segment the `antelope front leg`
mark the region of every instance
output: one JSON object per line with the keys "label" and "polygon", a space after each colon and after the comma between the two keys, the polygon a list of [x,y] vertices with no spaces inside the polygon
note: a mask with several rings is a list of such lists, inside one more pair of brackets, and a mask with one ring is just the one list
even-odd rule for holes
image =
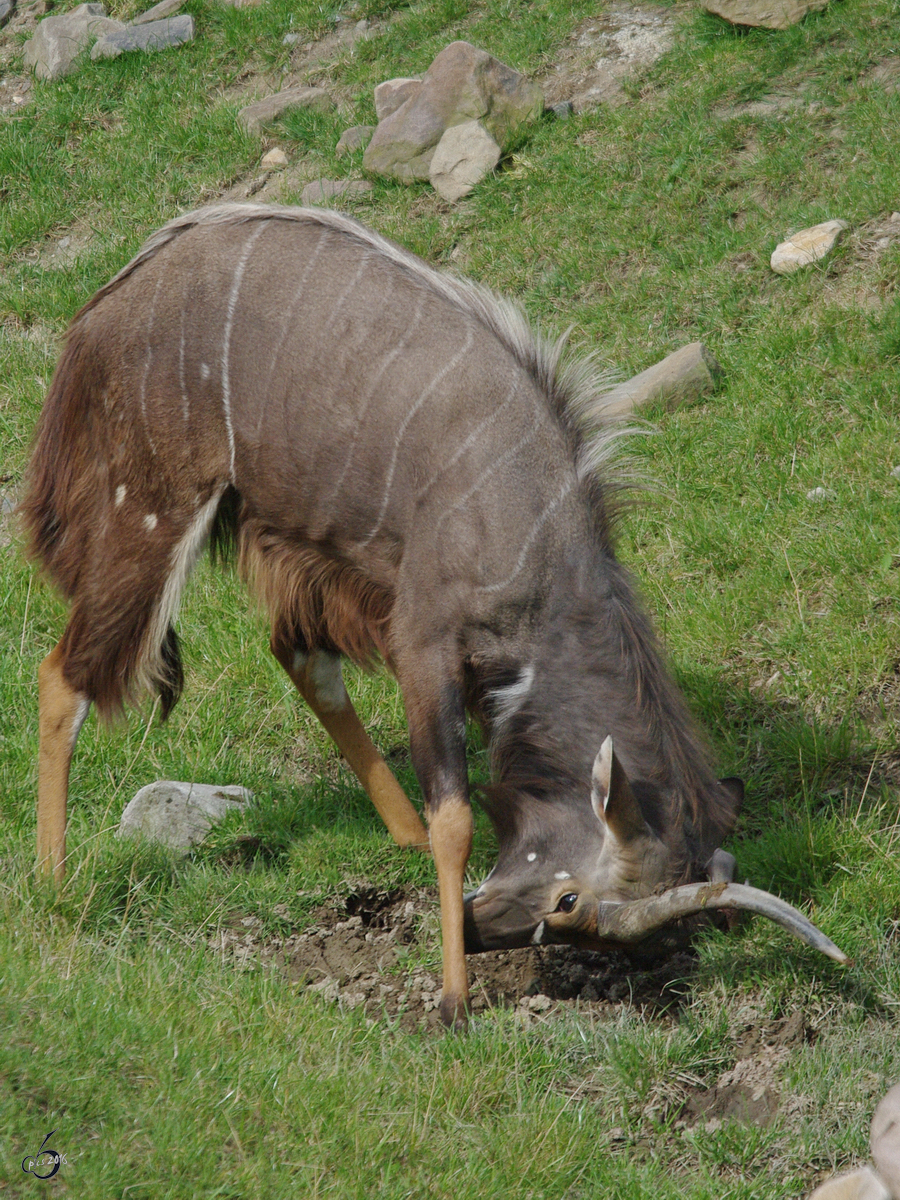
{"label": "antelope front leg", "polygon": [[343,685],[339,655],[319,650],[307,655],[294,650],[286,651],[273,642],[273,652],[317,718],[335,742],[367,793],[394,840],[400,846],[428,849],[428,834],[418,814],[363,727]]}
{"label": "antelope front leg", "polygon": [[431,685],[420,661],[414,674],[397,671],[407,710],[413,764],[424,792],[432,851],[437,871],[441,912],[443,980],[440,1014],[445,1026],[462,1029],[466,1026],[469,996],[464,943],[464,875],[472,845],[473,821],[469,800],[465,744],[465,714],[461,687],[442,677],[438,669],[432,674]]}
{"label": "antelope front leg", "polygon": [[78,735],[90,706],[89,699],[71,688],[65,679],[62,668],[63,655],[62,642],[42,661],[38,671],[39,691],[39,752],[37,826],[37,870],[45,876],[52,874],[56,882],[61,882],[65,875],[67,798],[71,758]]}

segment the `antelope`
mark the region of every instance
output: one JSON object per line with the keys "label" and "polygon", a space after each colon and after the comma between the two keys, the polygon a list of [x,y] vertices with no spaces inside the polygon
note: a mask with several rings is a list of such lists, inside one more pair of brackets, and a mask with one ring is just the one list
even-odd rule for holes
{"label": "antelope", "polygon": [[[443,965],[442,1020],[465,1025],[468,993],[465,953],[549,941],[599,948],[640,939],[673,919],[703,909],[742,907],[761,912],[841,962],[844,955],[799,913],[773,896],[731,883],[733,860],[720,846],[738,816],[740,784],[718,781],[613,544],[619,493],[608,460],[618,433],[603,418],[604,379],[591,360],[542,339],[514,306],[475,284],[438,272],[405,250],[338,212],[249,204],[204,208],[168,222],[74,317],[38,426],[22,509],[31,554],[71,605],[65,632],[39,668],[38,868],[63,878],[69,769],[76,740],[91,705],[111,719],[149,687],[167,717],[184,685],[175,622],[185,582],[204,547],[235,548],[240,571],[271,620],[271,651],[340,749],[399,846],[431,848],[439,884]],[[427,829],[362,726],[342,682],[341,656],[367,667],[382,660],[399,682],[407,716],[412,762],[424,796]],[[463,894],[473,832],[464,735],[467,709],[485,730],[494,778],[483,799],[500,843],[497,866],[474,894]]]}

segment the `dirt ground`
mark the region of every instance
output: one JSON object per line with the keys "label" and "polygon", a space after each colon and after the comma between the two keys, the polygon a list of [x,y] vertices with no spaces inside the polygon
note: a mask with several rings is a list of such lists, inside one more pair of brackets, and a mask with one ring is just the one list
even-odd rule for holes
{"label": "dirt ground", "polygon": [[[404,1031],[437,1024],[441,978],[420,964],[424,956],[433,952],[438,942],[437,893],[431,890],[384,890],[360,883],[318,910],[312,927],[278,936],[262,936],[259,917],[235,915],[210,938],[210,945],[241,967],[269,965],[282,969],[328,999],[350,1008],[362,1006],[371,1019],[396,1021]],[[558,946],[483,953],[468,957],[474,1014],[495,1007],[513,1007],[527,1019],[539,1019],[562,1006],[600,1009],[626,1003],[659,1015],[677,1007],[687,987],[684,981],[695,963],[691,951],[663,945],[642,962],[618,953],[602,954]]]}

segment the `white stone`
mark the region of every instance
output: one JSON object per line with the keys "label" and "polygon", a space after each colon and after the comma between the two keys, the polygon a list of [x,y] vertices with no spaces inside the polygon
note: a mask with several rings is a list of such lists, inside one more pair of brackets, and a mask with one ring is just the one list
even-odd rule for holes
{"label": "white stone", "polygon": [[848,222],[843,220],[832,220],[797,232],[776,247],[771,256],[770,264],[773,271],[783,275],[791,274],[803,267],[811,265],[827,256],[837,243],[842,234],[849,226]]}
{"label": "white stone", "polygon": [[264,155],[261,161],[262,167],[277,168],[281,168],[286,166],[288,162],[288,158],[285,152],[279,147],[275,147]]}
{"label": "white stone", "polygon": [[478,182],[495,168],[501,157],[501,150],[497,143],[480,122],[472,120],[447,128],[438,143],[430,164],[429,179],[436,191],[447,201],[454,202],[471,192]]}
{"label": "white stone", "polygon": [[806,499],[813,502],[825,502],[835,499],[834,493],[830,490],[820,486],[810,490],[806,494]]}
{"label": "white stone", "polygon": [[252,797],[252,793],[240,786],[223,786],[171,781],[158,781],[141,788],[123,811],[117,836],[142,836],[186,853],[192,846],[203,839],[212,825],[222,819],[229,810],[243,807]]}

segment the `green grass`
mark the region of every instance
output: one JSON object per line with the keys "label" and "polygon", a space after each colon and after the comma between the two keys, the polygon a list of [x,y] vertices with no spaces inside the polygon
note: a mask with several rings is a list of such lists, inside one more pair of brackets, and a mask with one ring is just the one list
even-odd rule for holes
{"label": "green grass", "polygon": [[[478,1019],[468,1036],[414,1035],[325,1003],[273,971],[239,971],[206,948],[206,934],[234,915],[256,914],[271,933],[298,926],[349,878],[391,886],[433,883],[431,864],[394,849],[359,789],[266,650],[266,633],[234,577],[201,567],[180,619],[188,680],[183,700],[165,727],[146,712],[110,734],[87,722],[72,766],[71,875],[58,894],[37,886],[30,873],[34,827],[37,664],[62,632],[65,612],[12,547],[0,547],[0,1041],[0,1189],[26,1196],[39,1185],[18,1166],[52,1128],[68,1162],[48,1188],[92,1197],[497,1196],[794,1200],[823,1172],[863,1159],[873,1104],[900,1072],[900,845],[898,727],[900,504],[897,367],[900,356],[899,243],[876,255],[857,252],[856,230],[900,208],[895,139],[900,95],[874,81],[871,68],[900,49],[894,2],[865,0],[831,6],[785,33],[736,33],[718,19],[680,9],[677,45],[652,69],[626,82],[629,104],[539,124],[504,167],[455,208],[428,189],[375,180],[372,200],[354,205],[366,221],[423,255],[514,295],[536,321],[550,329],[574,325],[573,337],[626,376],[701,338],[725,366],[726,384],[715,396],[673,413],[651,412],[657,434],[634,441],[638,467],[655,485],[624,522],[620,552],[639,577],[676,671],[727,772],[745,777],[748,801],[731,847],[744,875],[802,907],[855,959],[843,972],[760,923],[704,938],[680,1009],[659,1018],[626,1003],[527,1026],[503,1011]],[[424,69],[444,43],[463,36],[536,76],[550,67],[569,33],[598,7],[581,1],[371,0],[352,8],[278,0],[240,11],[189,0],[199,37],[175,53],[91,63],[58,84],[35,83],[32,103],[0,123],[0,473],[14,491],[67,320],[160,223],[256,174],[262,148],[235,123],[244,69],[276,82],[288,61],[284,32],[325,33],[337,17],[378,19],[373,36],[312,75],[342,97],[338,114],[293,114],[270,133],[293,161],[315,154],[319,173],[358,178],[362,157],[333,158],[341,129],[374,120],[373,84]],[[209,779],[249,785],[257,799],[187,862],[112,837],[122,806],[153,778]],[[679,1124],[683,1103],[742,1060],[747,1030],[798,1014],[811,1032],[778,1061],[779,1114],[772,1123]],[[391,682],[352,675],[350,686],[366,722],[415,797],[400,700]],[[786,279],[769,272],[770,250],[791,231],[836,216],[851,221],[852,233],[826,264]],[[477,880],[492,863],[492,835],[480,819],[470,874]],[[779,113],[740,111],[740,105],[786,94],[803,102]],[[68,235],[79,251],[68,261],[51,252]],[[474,747],[471,772],[484,777],[484,753]]]}

